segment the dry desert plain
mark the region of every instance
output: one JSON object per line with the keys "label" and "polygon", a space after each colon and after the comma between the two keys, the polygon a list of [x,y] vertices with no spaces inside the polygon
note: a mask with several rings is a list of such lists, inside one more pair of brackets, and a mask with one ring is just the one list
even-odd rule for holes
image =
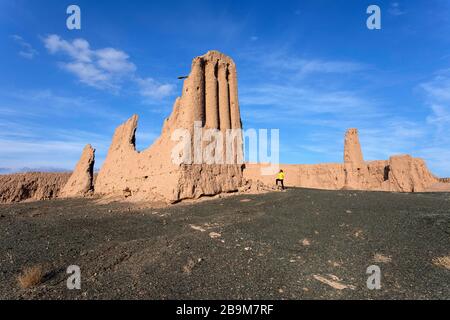
{"label": "dry desert plain", "polygon": [[[63,199],[0,205],[0,299],[450,299],[450,263],[449,251],[450,229],[450,193],[401,193],[321,190],[290,188],[285,192],[219,197],[197,203],[183,203],[166,207],[140,207],[136,204],[117,202],[103,204],[97,199]],[[18,278],[25,267],[42,266],[42,282],[30,288],[21,288]],[[81,290],[68,290],[66,269],[70,264],[81,267]],[[366,285],[367,277],[366,270],[372,264],[381,268],[381,290],[369,290]]]}

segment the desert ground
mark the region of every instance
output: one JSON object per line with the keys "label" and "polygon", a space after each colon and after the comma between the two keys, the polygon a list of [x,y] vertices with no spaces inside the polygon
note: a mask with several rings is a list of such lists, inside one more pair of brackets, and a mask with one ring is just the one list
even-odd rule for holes
{"label": "desert ground", "polygon": [[[0,299],[450,299],[450,193],[401,193],[319,190],[292,188],[284,192],[220,197],[193,204],[183,203],[164,208],[141,207],[135,204],[119,203],[103,204],[96,199],[55,200],[0,205]],[[22,288],[17,279],[24,268],[40,265],[44,273],[40,284],[30,288]],[[66,286],[66,268],[70,265],[81,266],[81,290],[68,290]],[[368,290],[366,268],[375,264],[381,268],[381,290]]]}

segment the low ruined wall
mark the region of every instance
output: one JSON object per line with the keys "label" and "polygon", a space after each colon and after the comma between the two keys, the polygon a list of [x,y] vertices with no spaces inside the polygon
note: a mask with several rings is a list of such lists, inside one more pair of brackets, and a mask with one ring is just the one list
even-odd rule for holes
{"label": "low ruined wall", "polygon": [[[311,188],[325,189],[334,190],[343,188],[345,184],[344,167],[342,164],[331,164],[305,165],[295,165],[291,164],[287,165],[280,165],[280,167],[285,173],[285,186]],[[267,166],[263,164],[245,164],[244,177],[246,180],[259,181],[267,185],[271,185],[275,184],[276,174],[272,175],[263,175],[261,169]]]}
{"label": "low ruined wall", "polygon": [[[285,186],[321,189],[336,190],[344,189],[376,191],[409,192],[421,192],[426,191],[436,184],[439,180],[428,169],[424,161],[419,158],[413,158],[408,155],[392,156],[389,160],[372,161],[358,164],[358,166],[350,166],[347,164],[336,164],[336,163],[312,165],[280,165],[280,168],[286,173],[285,182]],[[267,165],[259,164],[245,164],[244,175],[245,180],[259,181],[269,185],[275,185],[276,174],[272,175],[262,175],[261,170]]]}
{"label": "low ruined wall", "polygon": [[179,181],[177,198],[180,200],[198,198],[202,196],[212,196],[222,193],[238,191],[239,188],[242,184],[242,165],[184,165],[182,169]]}
{"label": "low ruined wall", "polygon": [[[281,169],[286,173],[285,186],[337,190],[343,189],[356,190],[384,191],[401,192],[421,192],[426,191],[440,181],[428,169],[424,160],[419,158],[414,158],[408,155],[398,155],[390,157],[389,160],[381,160],[366,162],[364,160],[357,129],[353,128],[347,130],[344,142],[344,152],[343,163],[336,163],[305,165],[279,165]],[[264,175],[261,169],[268,165],[260,164],[247,164],[244,173],[244,179],[263,182],[269,186],[275,184],[276,174],[269,176]]]}
{"label": "low ruined wall", "polygon": [[54,198],[58,196],[61,190],[67,182],[71,174],[72,173],[17,173],[19,174],[0,175],[0,203],[9,203],[27,200],[44,200]]}

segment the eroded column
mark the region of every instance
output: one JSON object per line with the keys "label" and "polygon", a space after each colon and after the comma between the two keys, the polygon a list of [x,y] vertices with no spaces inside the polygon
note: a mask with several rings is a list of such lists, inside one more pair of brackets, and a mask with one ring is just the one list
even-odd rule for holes
{"label": "eroded column", "polygon": [[358,130],[354,128],[347,130],[345,137],[344,146],[344,163],[352,165],[357,168],[364,166],[364,161],[361,146],[359,140],[358,134]]}
{"label": "eroded column", "polygon": [[238,129],[241,128],[241,122],[239,105],[238,96],[238,92],[236,66],[233,64],[229,66],[229,80],[228,78],[229,86],[230,108],[231,127],[234,129]]}
{"label": "eroded column", "polygon": [[231,128],[230,111],[229,89],[227,75],[228,70],[227,68],[227,64],[223,62],[219,62],[218,71],[219,95],[219,116],[220,130],[225,131]]}
{"label": "eroded column", "polygon": [[205,85],[204,62],[202,58],[196,58],[193,62],[192,69],[190,77],[191,77],[190,86],[192,100],[194,113],[194,121],[201,121],[203,125],[205,122]]}
{"label": "eroded column", "polygon": [[207,61],[205,67],[205,90],[206,118],[206,122],[205,126],[208,128],[219,128],[219,116],[218,93],[218,82],[216,72],[217,61]]}

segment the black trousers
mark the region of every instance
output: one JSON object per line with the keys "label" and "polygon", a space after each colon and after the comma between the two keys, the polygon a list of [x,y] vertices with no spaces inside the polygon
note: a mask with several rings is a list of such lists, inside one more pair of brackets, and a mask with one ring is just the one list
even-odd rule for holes
{"label": "black trousers", "polygon": [[276,179],[276,184],[278,187],[278,182],[281,182],[282,189],[285,189],[284,184],[284,180],[282,179]]}

